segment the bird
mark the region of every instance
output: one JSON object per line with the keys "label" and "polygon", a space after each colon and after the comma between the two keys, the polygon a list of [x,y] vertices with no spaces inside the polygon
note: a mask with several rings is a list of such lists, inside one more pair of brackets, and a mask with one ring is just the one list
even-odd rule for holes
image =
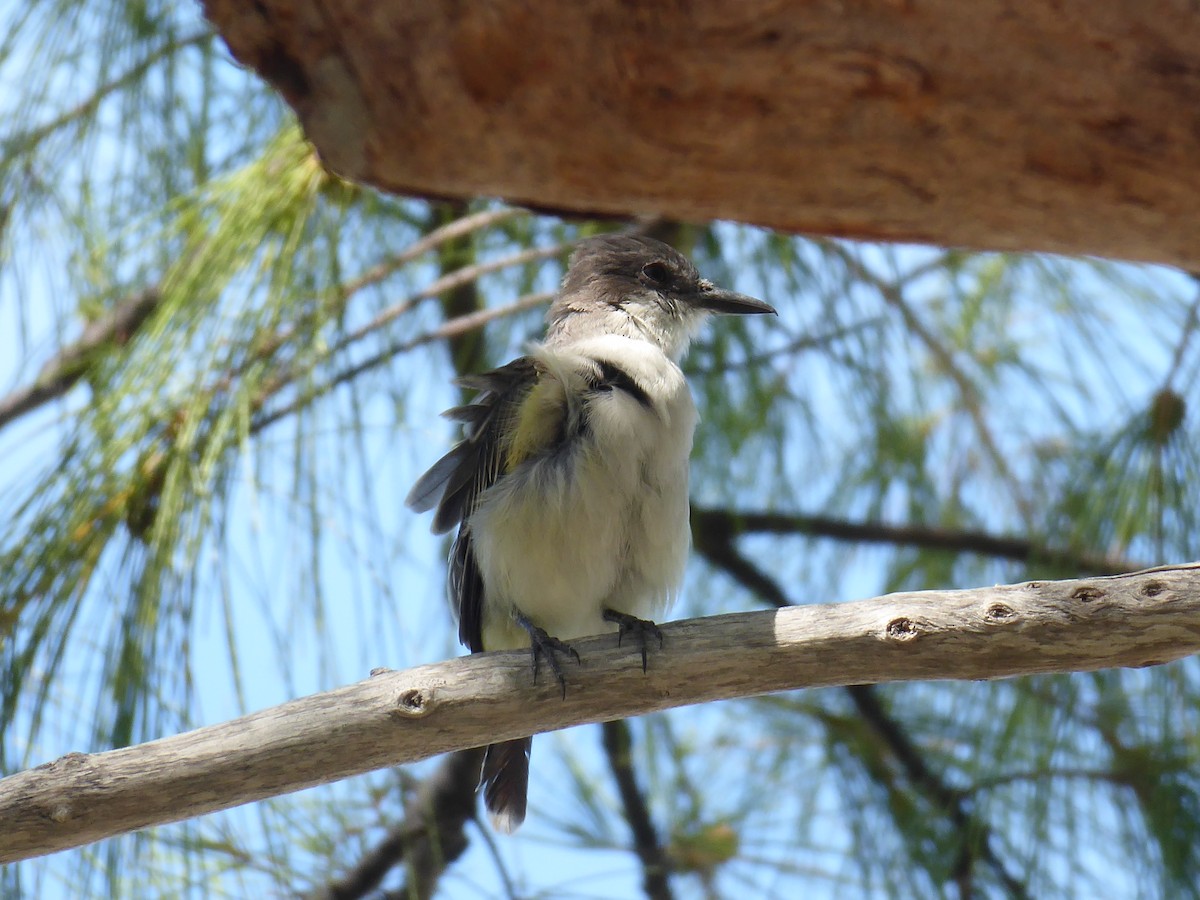
{"label": "bird", "polygon": [[[470,402],[442,414],[463,425],[463,438],[416,482],[405,503],[418,513],[435,509],[432,530],[437,535],[457,528],[448,563],[448,593],[460,640],[472,652],[530,648],[535,682],[543,658],[566,694],[562,660],[579,659],[570,640],[616,630],[619,641],[632,634],[640,644],[643,671],[647,664],[647,644],[664,639],[654,620],[665,614],[680,589],[690,545],[688,472],[697,412],[680,364],[691,339],[712,314],[776,314],[775,308],[761,300],[713,285],[680,251],[647,235],[615,232],[584,239],[576,245],[557,295],[548,310],[545,339],[528,347],[526,354],[492,371],[459,378],[459,386],[477,393]],[[493,828],[510,834],[525,820],[532,737],[491,744],[485,752],[479,783]]]}

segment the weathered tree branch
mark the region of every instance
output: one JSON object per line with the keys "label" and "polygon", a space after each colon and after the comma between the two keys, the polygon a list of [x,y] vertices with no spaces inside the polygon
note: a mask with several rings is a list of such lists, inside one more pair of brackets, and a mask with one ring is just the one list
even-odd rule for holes
{"label": "weathered tree branch", "polygon": [[1061,0],[1053,4],[1015,4],[1006,0],[860,0],[854,4],[756,0],[637,4],[604,0],[551,4],[514,0],[469,4],[381,4],[364,0],[205,0],[206,11],[238,60],[261,72],[293,106],[328,166],[348,177],[396,193],[443,197],[497,196],[543,208],[624,215],[650,213],[687,221],[729,218],[789,231],[993,249],[1064,251],[1200,267],[1200,168],[1194,165],[1200,124],[1200,17],[1190,0]]}
{"label": "weathered tree branch", "polygon": [[568,695],[562,700],[556,683],[530,683],[527,652],[481,654],[376,677],[219,724],[137,746],[91,755],[76,753],[0,781],[0,863],[58,851],[128,831],[187,818],[450,751],[554,729],[636,715],[684,705],[806,687],[917,680],[980,679],[1158,664],[1200,651],[1200,563],[1103,578],[897,594],[866,600],[719,616],[664,624],[666,650],[651,655],[649,671],[643,674],[634,649],[617,647],[611,634],[576,642],[584,664],[567,668]]}

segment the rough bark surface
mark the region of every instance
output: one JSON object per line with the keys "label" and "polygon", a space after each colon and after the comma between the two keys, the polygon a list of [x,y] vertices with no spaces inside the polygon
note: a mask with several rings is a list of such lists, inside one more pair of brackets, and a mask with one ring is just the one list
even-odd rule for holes
{"label": "rough bark surface", "polygon": [[385,3],[363,0],[204,0],[208,14],[238,59],[257,70],[284,94],[330,168],[350,178],[398,193],[464,198],[485,195],[560,211],[661,215],[684,220],[734,219],[790,231],[1004,250],[1037,250],[1155,261],[1200,268],[1200,0],[1061,0],[1043,4],[1007,0],[673,0],[649,4],[612,0]]}
{"label": "rough bark surface", "polygon": [[552,678],[531,684],[528,652],[480,654],[399,672],[384,672],[364,682],[303,698],[232,721],[133,747],[96,754],[75,753],[0,781],[0,864],[53,852],[132,830],[184,819],[444,752],[585,723],[617,719],[683,705],[806,687],[942,679],[978,679],[1158,664],[1200,651],[1200,563],[1108,577],[963,590],[896,594],[868,600],[729,615],[664,624],[665,650],[652,653],[644,674],[638,649],[608,635],[575,642],[583,664],[566,666],[566,699]]}

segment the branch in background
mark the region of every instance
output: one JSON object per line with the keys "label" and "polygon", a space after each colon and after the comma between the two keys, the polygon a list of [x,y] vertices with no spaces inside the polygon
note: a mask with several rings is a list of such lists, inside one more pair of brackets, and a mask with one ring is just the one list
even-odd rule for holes
{"label": "branch in background", "polygon": [[405,805],[403,820],[350,871],[324,888],[311,894],[309,900],[357,900],[375,891],[391,869],[404,863],[408,873],[407,883],[394,896],[408,900],[432,897],[441,874],[468,847],[465,825],[475,817],[475,789],[482,760],[482,749],[470,749],[449,754],[436,770],[417,787]]}
{"label": "branch in background", "polygon": [[13,391],[0,400],[0,429],[38,406],[64,395],[83,377],[87,369],[88,357],[97,350],[108,345],[119,346],[125,344],[147,319],[161,301],[161,295],[156,287],[149,287],[120,301],[110,310],[86,326],[80,338],[67,346],[45,363],[33,383]]}
{"label": "branch in background", "polygon": [[390,306],[373,317],[370,321],[345,335],[324,356],[329,357],[370,334],[414,308],[419,301],[431,298],[476,281],[482,276],[510,267],[553,258],[561,254],[564,249],[560,244],[528,249],[496,259],[469,265],[441,276],[424,288],[404,300]]}
{"label": "branch in background", "polygon": [[[486,341],[482,331],[474,331],[447,340],[451,363],[457,376],[485,369]],[[486,308],[477,279],[472,279],[444,292],[440,296],[443,321],[475,313]],[[436,259],[440,277],[445,277],[459,270],[468,268],[478,262],[473,243],[466,237],[442,244]],[[462,200],[430,204],[429,215],[433,222],[444,221],[453,222],[466,213],[466,204]]]}
{"label": "branch in background", "polygon": [[425,253],[435,249],[449,241],[453,241],[512,219],[528,215],[528,211],[518,207],[504,207],[499,209],[487,210],[468,215],[432,230],[406,247],[394,257],[375,266],[345,285],[343,293],[348,295],[384,280],[403,266],[414,261]]}
{"label": "branch in background", "polygon": [[[723,558],[722,547],[733,536],[752,533],[793,534],[864,543],[882,543],[953,552],[966,552],[1024,563],[1066,567],[1081,574],[1121,574],[1146,567],[1134,561],[1064,548],[1047,547],[1026,539],[1002,536],[981,531],[945,529],[915,525],[890,525],[881,523],[857,522],[820,516],[769,512],[736,512],[692,506],[692,530],[698,549],[707,545],[719,560]],[[751,589],[759,594],[765,589],[760,583]]]}
{"label": "branch in background", "polygon": [[490,308],[455,319],[449,320],[430,331],[409,340],[391,346],[331,376],[328,380],[306,392],[303,396],[254,419],[250,429],[253,434],[259,432],[344,383],[352,380],[367,371],[384,364],[396,356],[427,343],[465,333],[480,328],[486,323],[532,309],[549,302],[553,295],[548,292],[525,295],[507,306]]}
{"label": "branch in background", "polygon": [[608,721],[691,704],[811,687],[922,680],[983,679],[1157,664],[1200,652],[1200,564],[1158,568],[1125,576],[898,594],[867,600],[733,614],[663,624],[665,649],[651,655],[649,670],[643,673],[638,652],[607,634],[574,642],[586,665],[568,667],[566,700],[553,679],[530,683],[527,651],[482,653],[374,678],[184,734],[99,754],[77,753],[0,781],[0,864],[79,846],[124,832],[180,820],[451,751],[592,722]]}
{"label": "branch in background", "polygon": [[850,685],[845,688],[861,717],[903,770],[911,784],[933,804],[941,809],[953,826],[960,842],[959,853],[951,872],[962,899],[967,900],[976,895],[972,885],[976,853],[986,863],[1003,885],[1010,897],[1023,899],[1030,897],[1027,886],[1011,873],[994,849],[991,829],[971,812],[962,793],[951,788],[934,773],[903,726],[884,709],[877,690],[868,685]]}
{"label": "branch in background", "polygon": [[18,153],[31,153],[36,146],[59,130],[97,112],[102,102],[117,91],[133,83],[148,73],[157,63],[171,58],[180,50],[212,41],[215,34],[207,30],[168,41],[161,47],[150,52],[130,68],[112,80],[101,85],[86,100],[56,117],[50,121],[5,141],[7,154],[3,162],[12,165],[12,149]]}
{"label": "branch in background", "polygon": [[787,343],[737,361],[730,361],[709,367],[703,366],[689,366],[688,372],[700,375],[714,375],[753,368],[766,364],[779,357],[796,355],[814,349],[826,349],[839,340],[867,330],[879,327],[883,321],[882,317],[877,316],[868,319],[825,331],[802,335]]}
{"label": "branch in background", "polygon": [[[847,684],[845,689],[860,716],[902,769],[915,789],[945,814],[960,842],[958,855],[951,874],[964,900],[973,896],[973,873],[976,853],[995,874],[1012,898],[1025,898],[1029,896],[1027,888],[1010,872],[994,850],[991,829],[971,813],[963,796],[949,787],[934,773],[902,725],[888,714],[881,703],[876,690],[868,684]],[[736,550],[731,532],[719,537],[708,531],[706,546],[697,542],[699,552],[749,590],[771,605],[781,608],[791,606],[790,601],[778,583]]]}
{"label": "branch in background", "polygon": [[634,838],[634,849],[641,863],[643,871],[643,888],[647,897],[653,900],[670,900],[673,896],[669,881],[671,865],[660,843],[647,806],[638,785],[632,762],[630,730],[627,721],[617,720],[602,723],[603,745],[620,795],[625,816]]}
{"label": "branch in background", "polygon": [[[523,209],[506,207],[495,210],[485,210],[448,223],[427,233],[391,257],[379,263],[341,286],[331,317],[340,316],[351,298],[366,288],[380,283],[426,253],[438,249],[445,243],[460,240],[476,232],[528,213]],[[330,353],[336,352],[378,329],[413,307],[416,301],[437,295],[440,291],[450,289],[463,282],[463,273],[456,272],[438,279],[427,288],[405,301],[390,307],[353,332],[345,335]],[[250,361],[260,361],[271,355],[300,332],[303,322],[288,325],[260,341]],[[466,273],[466,279],[474,279],[480,274]]]}
{"label": "branch in background", "polygon": [[[0,400],[0,429],[31,410],[63,395],[81,379],[86,372],[87,354],[108,342],[122,346],[144,322],[162,299],[155,286],[120,301],[114,309],[86,327],[82,336],[46,363],[32,384],[15,390]],[[401,268],[442,244],[529,213],[523,209],[507,207],[469,215],[437,229],[415,241],[391,258],[373,267],[343,286],[337,308],[343,307],[352,296],[367,287],[381,282]],[[549,248],[529,257],[529,251],[487,265],[449,273],[403,303],[394,305],[345,337],[331,353],[336,352],[375,331],[413,307],[415,302],[472,281],[494,269],[561,252],[561,248]],[[300,325],[294,323],[257,341],[252,357],[236,371],[222,376],[217,382],[218,387],[226,385],[250,363],[266,360],[300,332]],[[281,379],[270,393],[277,392],[290,383],[290,379]]]}
{"label": "branch in background", "polygon": [[[503,258],[464,267],[439,278],[422,290],[382,311],[366,324],[345,335],[318,360],[310,361],[300,370],[286,368],[275,374],[260,393],[256,406],[260,408],[273,396],[297,380],[301,375],[312,371],[316,364],[327,360],[415,307],[418,302],[458,288],[474,281],[485,274],[515,265],[554,257],[562,252],[562,246],[554,246],[522,251]],[[349,367],[336,373],[291,402],[258,417],[252,423],[251,432],[256,433],[303,407],[316,398],[407,351],[435,340],[457,337],[479,328],[491,321],[515,314],[548,302],[554,294],[543,292],[524,296],[504,307],[490,308],[449,320],[426,334],[392,345]]]}

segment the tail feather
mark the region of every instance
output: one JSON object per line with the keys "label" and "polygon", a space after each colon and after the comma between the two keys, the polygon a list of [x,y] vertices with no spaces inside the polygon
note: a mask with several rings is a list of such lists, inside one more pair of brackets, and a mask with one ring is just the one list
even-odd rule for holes
{"label": "tail feather", "polygon": [[509,834],[513,833],[523,822],[526,814],[529,762],[532,738],[525,738],[489,745],[484,756],[480,783],[484,793],[484,802],[493,826],[498,831]]}

